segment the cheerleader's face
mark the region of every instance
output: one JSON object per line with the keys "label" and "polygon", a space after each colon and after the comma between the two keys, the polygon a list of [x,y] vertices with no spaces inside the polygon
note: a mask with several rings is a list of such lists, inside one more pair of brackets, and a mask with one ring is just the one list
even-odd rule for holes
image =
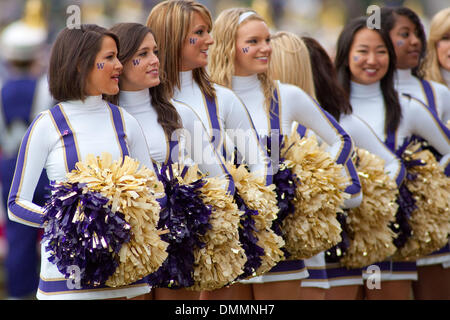
{"label": "cheerleader's face", "polygon": [[182,48],[181,59],[181,71],[188,71],[208,66],[208,52],[209,46],[213,44],[214,40],[209,33],[209,29],[208,25],[202,16],[198,13],[194,11],[189,31]]}
{"label": "cheerleader's face", "polygon": [[364,28],[355,33],[355,34],[349,54],[349,66],[351,74],[351,80],[357,83],[368,85],[381,80],[388,71],[389,63],[389,55],[385,44],[378,32],[365,28]]}
{"label": "cheerleader's face", "polygon": [[436,44],[436,49],[439,63],[442,68],[448,71],[450,71],[450,30],[448,30],[448,32],[444,34],[442,38]]}
{"label": "cheerleader's face", "polygon": [[271,37],[269,29],[264,21],[257,20],[251,20],[242,24],[237,31],[236,42],[235,67],[235,76],[248,76],[265,72],[268,70],[270,58],[272,51],[270,44]]}
{"label": "cheerleader's face", "polygon": [[101,94],[114,95],[119,92],[119,77],[122,71],[123,67],[117,57],[118,52],[116,44],[113,38],[106,36],[102,39],[101,48],[96,57],[93,68],[87,78],[85,91],[88,96],[101,95]]}
{"label": "cheerleader's face", "polygon": [[120,79],[121,89],[128,91],[137,91],[156,86],[160,84],[159,71],[159,63],[157,47],[154,37],[151,33],[147,33],[139,48],[130,60],[124,64],[124,69]]}
{"label": "cheerleader's face", "polygon": [[401,15],[397,15],[395,24],[393,28],[390,32],[390,37],[394,46],[397,59],[397,69],[411,69],[417,67],[419,63],[422,46],[420,38],[418,35],[418,31],[414,23],[408,18]]}

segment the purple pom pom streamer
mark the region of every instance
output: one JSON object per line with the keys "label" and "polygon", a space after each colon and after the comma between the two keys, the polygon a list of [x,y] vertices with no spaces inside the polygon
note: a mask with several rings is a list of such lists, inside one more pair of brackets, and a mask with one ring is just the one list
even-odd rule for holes
{"label": "purple pom pom streamer", "polygon": [[104,285],[108,278],[113,275],[118,265],[118,254],[123,244],[129,241],[131,236],[130,225],[126,222],[122,213],[118,212],[113,213],[107,204],[109,200],[98,193],[87,190],[84,184],[74,183],[56,183],[51,185],[51,198],[44,208],[44,215],[45,230],[42,241],[49,241],[45,249],[51,253],[49,261],[55,264],[60,272],[68,279],[71,275],[70,269],[76,265],[80,270],[80,283],[83,288]]}
{"label": "purple pom pom streamer", "polygon": [[[194,251],[204,247],[205,245],[199,237],[205,235],[207,230],[211,228],[209,221],[212,210],[210,206],[205,205],[201,197],[201,189],[207,182],[203,179],[199,179],[189,184],[180,184],[173,174],[172,165],[163,165],[159,174],[159,180],[163,183],[166,195],[167,202],[161,209],[158,227],[168,229],[169,233],[162,235],[161,238],[170,244],[167,249],[168,256],[161,267],[155,272],[148,276],[148,283],[153,287],[162,287],[175,289],[189,287],[194,285],[193,273],[194,267]],[[184,173],[188,167],[185,167]],[[185,176],[182,172],[181,176]]]}

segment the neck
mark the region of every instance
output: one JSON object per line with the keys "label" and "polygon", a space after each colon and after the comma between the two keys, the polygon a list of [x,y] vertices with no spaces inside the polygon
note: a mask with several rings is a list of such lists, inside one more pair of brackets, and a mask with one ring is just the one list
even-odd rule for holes
{"label": "neck", "polygon": [[353,81],[351,81],[351,97],[357,98],[360,97],[366,98],[371,97],[378,96],[382,95],[380,84],[380,82],[378,81],[372,84],[366,85],[357,83]]}

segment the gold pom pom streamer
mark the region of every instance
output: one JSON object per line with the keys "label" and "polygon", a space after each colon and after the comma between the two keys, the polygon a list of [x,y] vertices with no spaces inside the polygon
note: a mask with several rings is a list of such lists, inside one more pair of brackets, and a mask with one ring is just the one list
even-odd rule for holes
{"label": "gold pom pom streamer", "polygon": [[296,190],[296,196],[294,200],[295,212],[285,218],[282,226],[285,236],[286,248],[291,255],[289,259],[307,259],[338,244],[341,240],[341,227],[337,217],[337,212],[342,212],[341,206],[346,198],[350,198],[348,194],[344,193],[345,187],[350,180],[342,175],[342,166],[335,163],[329,154],[319,146],[315,136],[301,138],[295,130],[285,141],[281,152],[285,165],[289,167],[299,180]]}
{"label": "gold pom pom streamer", "polygon": [[406,161],[411,161],[420,160],[424,165],[413,166],[407,170],[409,174],[417,177],[413,180],[406,179],[405,182],[409,190],[413,193],[417,208],[413,212],[409,221],[412,231],[412,235],[407,241],[405,245],[395,253],[394,259],[404,261],[413,261],[440,249],[447,244],[450,231],[450,179],[444,175],[443,169],[430,151],[422,149],[422,143],[411,143],[403,154]]}
{"label": "gold pom pom streamer", "polygon": [[393,242],[395,234],[389,226],[395,222],[395,217],[398,207],[396,200],[398,193],[398,189],[396,184],[384,171],[384,160],[366,150],[359,148],[355,148],[356,154],[356,167],[360,180],[364,196],[361,205],[355,208],[349,209],[347,221],[350,241],[349,246],[340,261],[341,264],[349,268],[358,268],[367,266],[377,262],[383,261],[395,253],[396,248]]}
{"label": "gold pom pom streamer", "polygon": [[255,222],[255,227],[258,231],[253,234],[258,240],[257,245],[264,249],[264,254],[261,258],[261,264],[252,276],[258,276],[267,272],[271,269],[280,261],[284,259],[284,254],[281,249],[285,244],[284,240],[271,229],[272,223],[277,217],[278,209],[275,190],[275,185],[265,186],[263,177],[259,177],[247,170],[243,164],[238,167],[227,161],[226,166],[233,178],[237,191],[249,209],[258,211],[257,215],[252,216]]}
{"label": "gold pom pom streamer", "polygon": [[163,187],[152,170],[140,165],[138,161],[126,156],[123,162],[119,160],[113,161],[110,153],[102,153],[100,158],[89,154],[85,161],[76,163],[76,169],[68,174],[68,182],[75,183],[85,183],[90,190],[98,192],[110,200],[108,204],[112,206],[112,211],[123,213],[127,222],[131,227],[131,240],[123,245],[119,252],[119,265],[113,275],[107,280],[106,285],[112,287],[122,286],[138,281],[159,268],[167,257],[167,243],[161,240],[160,235],[165,231],[157,230],[157,225],[159,218],[160,206],[156,199],[163,197]]}
{"label": "gold pom pom streamer", "polygon": [[189,184],[201,178],[205,179],[206,183],[200,188],[201,193],[204,204],[213,208],[209,220],[212,229],[207,230],[205,235],[198,237],[206,245],[194,251],[194,264],[193,273],[194,285],[185,289],[198,291],[205,290],[213,290],[221,288],[233,282],[243,271],[246,260],[244,251],[239,240],[238,228],[240,219],[240,212],[235,204],[232,196],[228,194],[224,186],[226,182],[222,179],[216,178],[206,178],[201,174],[196,165],[190,166],[187,170],[185,175],[181,177],[180,173],[183,172],[184,167],[175,163],[172,166],[174,174],[181,184]]}

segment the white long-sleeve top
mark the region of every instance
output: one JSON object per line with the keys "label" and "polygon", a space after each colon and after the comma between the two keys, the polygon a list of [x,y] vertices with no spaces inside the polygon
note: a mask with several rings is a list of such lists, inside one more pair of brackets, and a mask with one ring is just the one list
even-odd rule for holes
{"label": "white long-sleeve top", "polygon": [[442,76],[446,84],[448,89],[450,90],[450,71],[445,69],[441,67],[440,69],[441,73]]}
{"label": "white long-sleeve top", "polygon": [[[416,135],[422,137],[439,152],[443,155],[440,164],[445,168],[450,164],[450,138],[448,134],[449,131],[444,128],[442,122],[434,116],[426,106],[416,100],[398,94],[402,112],[402,117],[398,128],[395,134],[395,148],[396,150],[403,144],[404,140]],[[385,118],[385,106],[381,89],[379,82],[369,85],[362,85],[351,81],[351,90],[350,101],[353,108],[353,113],[369,124],[379,139],[385,142],[387,137],[384,130]]]}
{"label": "white long-sleeve top", "polygon": [[[322,140],[328,144],[328,151],[336,162],[344,166],[353,151],[352,141],[350,137],[334,119],[321,108],[304,92],[299,88],[293,85],[277,82],[278,89],[280,128],[280,134],[285,135],[290,135],[292,126],[295,121],[301,125],[314,131]],[[254,75],[245,77],[233,76],[232,83],[232,89],[236,93],[246,106],[251,116],[256,129],[260,137],[268,136],[270,132],[270,120],[265,103],[265,99],[261,85],[257,75]],[[359,205],[363,197],[355,197],[346,201],[345,206],[351,208]]]}
{"label": "white long-sleeve top", "polygon": [[[430,107],[424,90],[419,79],[411,74],[411,69],[397,69],[395,75],[395,84],[396,90],[400,93],[405,93],[410,95],[418,99]],[[433,92],[437,114],[444,124],[450,119],[450,92],[449,88],[442,84],[437,82],[428,80],[431,86]]]}
{"label": "white long-sleeve top", "polygon": [[352,114],[348,115],[342,114],[339,122],[345,130],[349,133],[357,147],[362,148],[382,158],[385,162],[384,171],[399,187],[405,176],[405,168],[401,161],[378,137],[368,124],[363,120],[357,116]]}
{"label": "white long-sleeve top", "polygon": [[[34,191],[43,168],[45,168],[50,181],[65,181],[67,173],[73,168],[67,168],[65,150],[63,139],[48,109],[40,113],[30,126],[22,141],[17,162],[15,174],[8,201],[8,215],[11,220],[31,226],[43,227],[43,208],[32,202]],[[112,154],[112,159],[122,159],[122,153],[119,138],[110,108],[101,96],[90,96],[83,101],[67,101],[60,104],[63,114],[73,133],[75,142],[78,152],[78,160],[82,162],[88,154],[101,155],[102,151]],[[67,285],[67,281],[54,264],[48,261],[50,255],[46,250],[47,242],[42,242],[41,247],[41,277],[37,294],[38,299],[101,299],[128,296],[135,296],[147,293],[150,289],[147,284],[143,283],[117,288],[105,288],[73,290]],[[143,132],[137,120],[119,107],[122,118],[126,142],[130,156],[138,160],[142,164],[153,170],[152,164]]]}
{"label": "white long-sleeve top", "polygon": [[[228,137],[236,146],[238,151],[243,157],[251,172],[263,177],[269,185],[270,183],[270,162],[265,152],[261,146],[250,116],[246,108],[232,90],[216,84],[213,84],[216,94],[216,110],[218,121],[222,132],[227,133],[220,135],[222,141],[219,142],[219,147],[224,146],[226,148]],[[193,80],[192,71],[180,72],[180,88],[175,87],[173,99],[186,104],[194,109],[211,137],[214,136],[214,131],[203,93],[197,83]],[[222,151],[216,150],[220,153]]]}
{"label": "white long-sleeve top", "polygon": [[[172,162],[179,162],[187,164],[192,164],[191,160],[196,164],[202,172],[210,176],[223,178],[226,174],[225,168],[221,160],[210,141],[210,137],[206,131],[201,121],[193,109],[187,105],[179,102],[171,101],[180,116],[184,130],[180,130],[179,135],[175,135],[170,139],[175,139],[178,143],[178,149],[172,150]],[[121,91],[119,97],[119,105],[136,118],[141,125],[148,143],[151,158],[160,163],[167,163],[169,155],[169,137],[167,137],[162,127],[158,122],[156,112],[152,105],[150,93],[148,89],[137,91]]]}

